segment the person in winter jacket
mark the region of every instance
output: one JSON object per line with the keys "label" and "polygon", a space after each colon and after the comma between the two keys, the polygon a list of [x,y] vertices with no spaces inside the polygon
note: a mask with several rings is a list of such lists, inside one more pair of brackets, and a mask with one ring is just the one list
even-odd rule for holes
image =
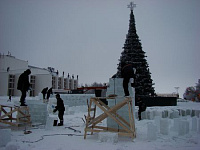
{"label": "person in winter jacket", "polygon": [[123,69],[121,70],[123,81],[123,87],[125,95],[125,96],[129,96],[130,94],[129,95],[128,85],[130,78],[135,78],[136,69],[134,68],[132,64],[128,64],[122,63],[121,68]]}
{"label": "person in winter jacket", "polygon": [[60,120],[60,124],[59,122],[58,126],[63,126],[63,118],[65,109],[64,104],[62,99],[61,99],[59,94],[56,94],[57,104],[57,105],[53,111],[55,113],[57,110],[58,112],[58,117]]}
{"label": "person in winter jacket", "polygon": [[26,92],[30,89],[29,76],[31,73],[30,69],[28,69],[22,73],[19,77],[17,87],[17,89],[21,91],[21,96],[20,100],[21,104],[20,106],[28,106],[25,104]]}
{"label": "person in winter jacket", "polygon": [[53,94],[52,87],[48,90],[47,95],[47,102],[49,100],[50,94]]}
{"label": "person in winter jacket", "polygon": [[137,102],[139,107],[138,114],[138,118],[140,122],[141,119],[141,113],[146,110],[146,105],[140,98],[139,96],[137,99]]}
{"label": "person in winter jacket", "polygon": [[46,97],[47,91],[48,91],[48,87],[44,88],[41,92],[43,95],[43,101]]}

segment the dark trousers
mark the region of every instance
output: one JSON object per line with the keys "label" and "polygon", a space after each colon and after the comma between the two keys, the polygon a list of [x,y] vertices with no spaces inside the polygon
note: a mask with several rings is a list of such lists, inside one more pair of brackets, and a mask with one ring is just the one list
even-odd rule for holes
{"label": "dark trousers", "polygon": [[138,110],[138,117],[140,121],[141,119],[141,112],[142,111]]}
{"label": "dark trousers", "polygon": [[130,77],[125,77],[123,80],[123,87],[125,95],[125,96],[129,96],[128,84],[130,79]]}
{"label": "dark trousers", "polygon": [[47,94],[43,94],[43,99],[45,99],[45,95]]}
{"label": "dark trousers", "polygon": [[49,100],[50,94],[47,93],[47,100],[48,98]]}
{"label": "dark trousers", "polygon": [[24,104],[25,102],[26,95],[26,91],[22,90],[21,91],[21,96],[20,100],[21,104]]}
{"label": "dark trousers", "polygon": [[64,111],[60,111],[58,112],[58,116],[60,120],[60,121],[64,121],[63,120]]}

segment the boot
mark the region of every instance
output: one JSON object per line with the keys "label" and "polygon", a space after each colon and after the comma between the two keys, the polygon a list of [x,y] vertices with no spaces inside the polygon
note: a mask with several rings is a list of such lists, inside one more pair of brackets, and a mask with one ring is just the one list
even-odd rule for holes
{"label": "boot", "polygon": [[57,126],[57,121],[59,120],[54,120],[53,125],[53,126]]}
{"label": "boot", "polygon": [[63,120],[60,120],[60,123],[58,123],[58,126],[63,126]]}
{"label": "boot", "polygon": [[24,103],[21,103],[20,107],[21,106],[28,106]]}

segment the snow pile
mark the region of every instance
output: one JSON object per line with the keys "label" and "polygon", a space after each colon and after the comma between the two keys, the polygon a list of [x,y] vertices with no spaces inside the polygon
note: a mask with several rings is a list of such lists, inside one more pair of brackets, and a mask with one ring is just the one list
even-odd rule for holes
{"label": "snow pile", "polygon": [[5,150],[20,150],[20,147],[18,143],[14,142],[10,142],[6,145]]}
{"label": "snow pile", "polygon": [[[176,150],[198,150],[200,146],[200,120],[198,111],[200,110],[200,103],[194,102],[178,102],[178,106],[156,107],[148,107],[146,115],[148,119],[144,119],[139,122],[135,117],[136,137],[132,142],[132,138],[119,136],[115,133],[107,132],[98,133],[94,132],[92,136],[88,130],[86,139],[84,140],[84,133],[85,124],[83,120],[85,115],[87,115],[87,105],[68,107],[68,111],[73,113],[64,114],[64,126],[53,126],[54,119],[57,119],[57,114],[49,114],[46,121],[46,126],[42,125],[31,127],[25,127],[33,132],[30,134],[24,134],[24,128],[18,127],[13,130],[9,129],[7,133],[0,132],[0,138],[9,139],[0,148],[0,150],[48,150],[65,150],[63,149],[74,150],[84,149],[91,150],[100,150],[104,149],[115,150],[134,150],[132,149],[142,150],[146,149],[151,150],[165,149]],[[14,99],[19,100],[19,97],[13,98],[11,102],[7,102],[7,96],[4,100],[1,96],[0,103],[9,104],[13,103]],[[6,130],[4,128],[10,128],[9,126],[2,123],[0,123],[0,130]],[[97,109],[96,117],[103,112]],[[107,125],[107,120],[104,120],[103,126]],[[136,105],[135,110],[137,114],[138,108]],[[179,110],[184,110],[181,114]],[[173,118],[171,114],[176,114]],[[33,100],[28,97],[26,98],[29,100]],[[177,115],[177,110],[180,114]]]}

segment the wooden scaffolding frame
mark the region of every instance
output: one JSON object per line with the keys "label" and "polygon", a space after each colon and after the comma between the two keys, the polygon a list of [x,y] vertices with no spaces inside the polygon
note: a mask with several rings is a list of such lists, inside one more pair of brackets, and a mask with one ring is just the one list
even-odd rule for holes
{"label": "wooden scaffolding frame", "polygon": [[[30,124],[31,122],[29,111],[29,108],[26,106],[15,106],[1,105],[0,103],[0,122],[6,124],[8,124],[12,126],[18,126],[22,124]],[[16,113],[18,114],[13,114]]]}
{"label": "wooden scaffolding frame", "polygon": [[[135,128],[134,118],[133,111],[132,102],[132,98],[130,97],[125,97],[124,100],[116,104],[115,106],[111,107],[108,106],[104,104],[101,100],[102,99],[106,99],[113,100],[116,98],[114,97],[92,97],[88,105],[88,115],[86,118],[86,125],[85,130],[84,139],[86,139],[87,132],[91,132],[92,135],[94,131],[95,132],[116,132],[119,134],[117,135],[128,136],[132,138],[132,139],[136,137]],[[109,127],[100,126],[96,125],[107,118],[108,117],[109,117],[113,119],[122,129],[118,129]],[[123,117],[118,114],[117,115],[117,110],[118,110],[124,106],[127,105],[128,105],[129,121],[128,123]],[[96,106],[100,108],[103,112],[102,114],[96,117],[95,116],[95,112],[92,118],[90,114],[91,111],[95,111],[96,113]],[[94,108],[92,108],[93,106],[94,104]]]}

